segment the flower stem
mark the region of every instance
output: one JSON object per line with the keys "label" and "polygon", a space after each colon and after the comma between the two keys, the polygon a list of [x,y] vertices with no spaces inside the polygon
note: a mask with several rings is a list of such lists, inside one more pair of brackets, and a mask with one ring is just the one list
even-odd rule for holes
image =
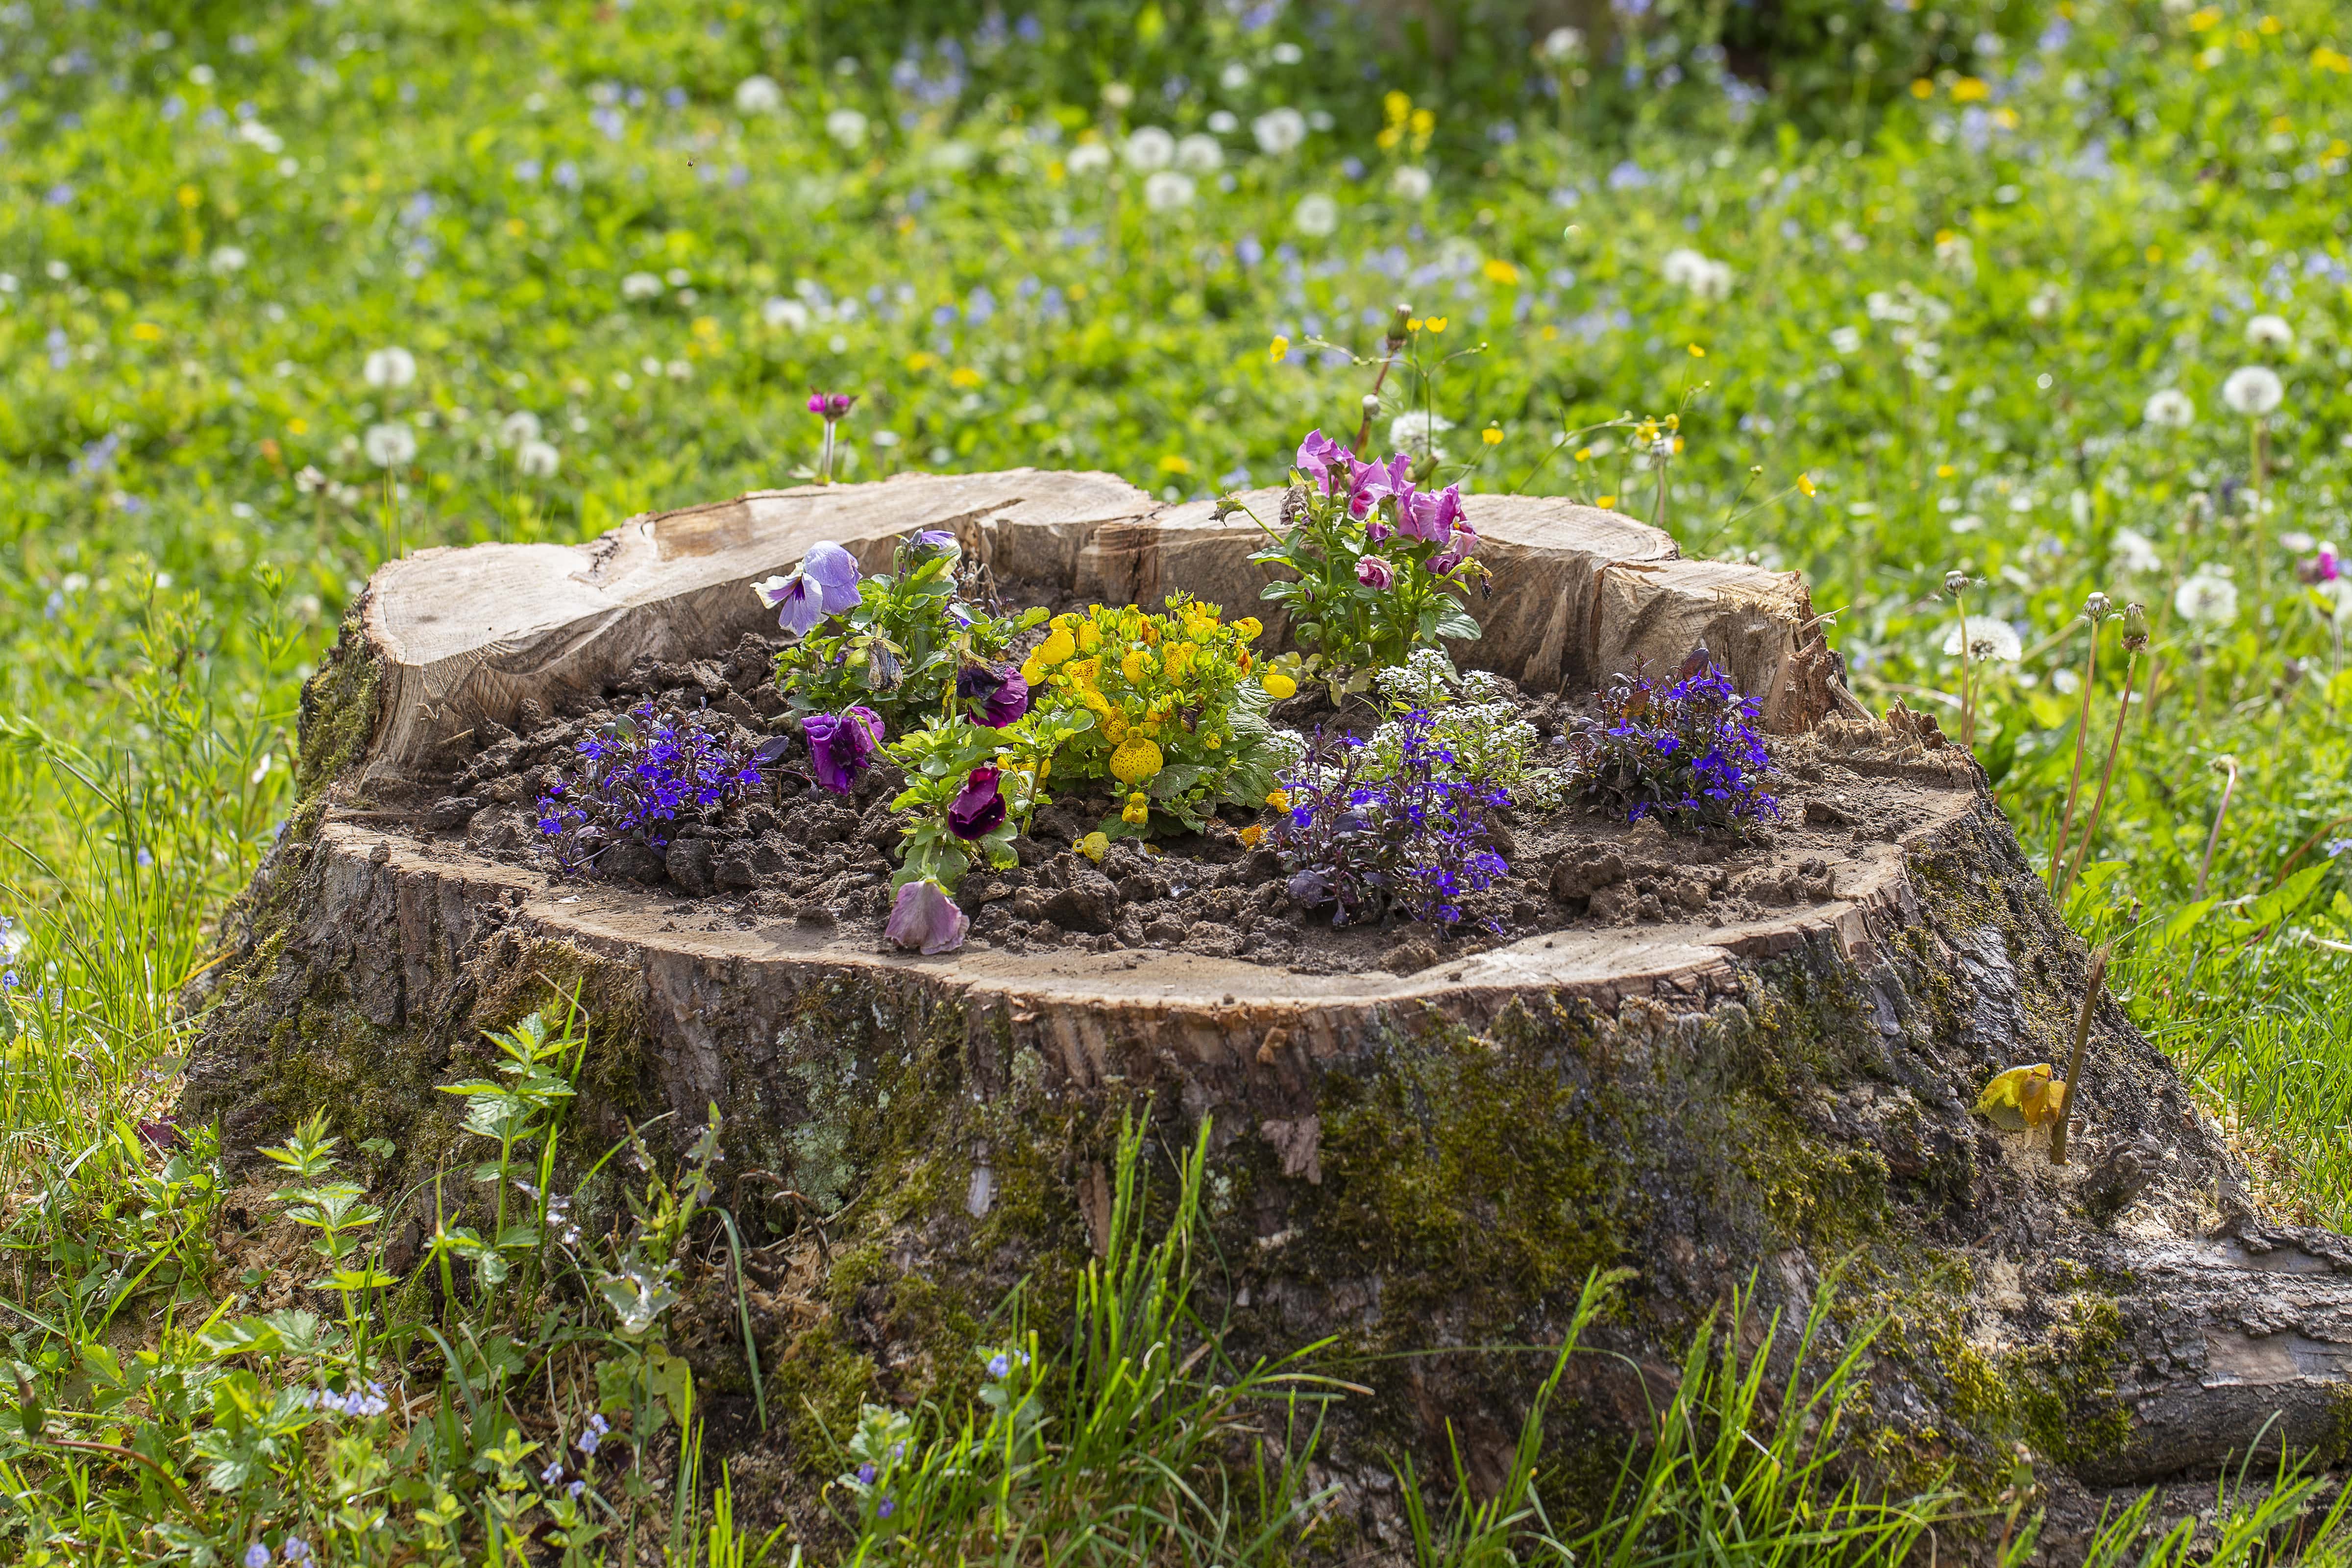
{"label": "flower stem", "polygon": [[2226,768],[2228,775],[2204,852],[2191,900],[2201,900],[2205,894],[2210,865],[2239,776],[2239,767],[2234,756],[2226,756],[2219,760],[2219,765]]}
{"label": "flower stem", "polygon": [[1966,611],[1964,593],[1955,593],[1955,598],[1959,613],[1959,634],[1961,666],[1961,690],[1963,745],[1973,752],[1974,710],[1971,688],[1971,664],[1970,652],[1971,630]]}
{"label": "flower stem", "polygon": [[2099,622],[2091,621],[2091,635],[2086,655],[2083,684],[2083,697],[2077,728],[2077,740],[2060,833],[2053,846],[2047,883],[2054,889],[2057,886],[2060,863],[2072,834],[2072,826],[2087,739],[2087,732],[2095,679]]}
{"label": "flower stem", "polygon": [[2116,761],[2133,691],[2137,653],[2127,654],[2126,670],[2106,756],[2081,842],[2068,864],[2064,886],[2058,894],[2057,904],[2063,914],[2066,900],[2081,870],[2095,836]]}
{"label": "flower stem", "polygon": [[2083,1066],[2093,1016],[2101,994],[2110,953],[2109,944],[2104,944],[2093,952],[2064,1081],[2062,1107],[2052,1139],[2051,1163],[2060,1165],[2066,1163],[2068,1134],[2074,1110],[2074,1101]]}

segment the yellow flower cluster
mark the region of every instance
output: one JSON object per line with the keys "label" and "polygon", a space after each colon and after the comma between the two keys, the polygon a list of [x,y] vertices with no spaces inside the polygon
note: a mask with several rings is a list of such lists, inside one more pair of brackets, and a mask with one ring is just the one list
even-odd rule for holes
{"label": "yellow flower cluster", "polygon": [[1127,796],[1123,818],[1139,825],[1148,811],[1143,787],[1173,763],[1215,768],[1219,754],[1234,741],[1231,716],[1234,697],[1257,664],[1248,646],[1264,629],[1253,616],[1225,622],[1216,606],[1180,596],[1169,600],[1169,614],[1153,614],[1134,606],[1092,605],[1084,614],[1066,613],[1050,621],[1046,637],[1021,666],[1035,707],[1047,710],[1082,708],[1093,715],[1093,726],[1062,752],[1067,776],[1113,778]]}

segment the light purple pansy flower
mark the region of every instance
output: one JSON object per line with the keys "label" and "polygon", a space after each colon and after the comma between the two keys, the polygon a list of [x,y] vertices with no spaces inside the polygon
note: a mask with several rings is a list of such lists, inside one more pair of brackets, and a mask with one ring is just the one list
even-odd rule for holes
{"label": "light purple pansy flower", "polygon": [[1298,470],[1329,489],[1333,465],[1348,458],[1348,452],[1339,444],[1327,437],[1318,428],[1311,431],[1302,442],[1297,451],[1296,464]]}
{"label": "light purple pansy flower", "polygon": [[797,637],[804,636],[826,616],[841,614],[860,603],[858,566],[854,557],[836,542],[820,542],[811,546],[793,571],[753,584],[753,590],[765,605],[779,611],[779,626]]}
{"label": "light purple pansy flower", "polygon": [[961,947],[969,927],[969,920],[939,882],[927,879],[908,882],[899,889],[885,930],[889,939],[902,948],[917,949],[927,957]]}

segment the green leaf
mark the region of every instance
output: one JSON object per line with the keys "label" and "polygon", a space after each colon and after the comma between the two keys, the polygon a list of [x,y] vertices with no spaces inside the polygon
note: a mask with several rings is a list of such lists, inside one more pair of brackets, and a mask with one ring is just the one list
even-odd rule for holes
{"label": "green leaf", "polygon": [[1436,617],[1435,629],[1438,634],[1446,637],[1464,640],[1477,639],[1482,636],[1482,629],[1478,622],[1464,608],[1457,606]]}
{"label": "green leaf", "polygon": [[2172,943],[2179,941],[2204,921],[2221,900],[2216,897],[2189,904],[2170,917],[2159,931],[2158,942],[2160,945]]}

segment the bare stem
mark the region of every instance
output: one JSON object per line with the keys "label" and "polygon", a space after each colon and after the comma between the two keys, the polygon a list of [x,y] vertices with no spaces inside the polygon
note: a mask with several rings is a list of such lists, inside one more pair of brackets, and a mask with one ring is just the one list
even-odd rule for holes
{"label": "bare stem", "polygon": [[1955,598],[1959,613],[1959,635],[1961,663],[1961,690],[1963,744],[1972,752],[1974,734],[1974,709],[1971,687],[1971,661],[1970,655],[1971,629],[1966,611],[1964,594],[1956,593]]}
{"label": "bare stem", "polygon": [[2062,915],[2068,897],[2086,858],[2095,835],[2111,779],[2133,691],[2137,653],[2127,653],[2127,664],[2109,746],[2081,843],[2069,861],[2063,888],[2059,892],[2057,902]]}
{"label": "bare stem", "polygon": [[2218,763],[2226,768],[2228,775],[2204,852],[2192,899],[2200,900],[2205,894],[2210,865],[2239,776],[2239,766],[2234,757],[2225,756]]}
{"label": "bare stem", "polygon": [[2065,1077],[2061,1111],[2052,1138],[2051,1163],[2061,1165],[2065,1164],[2069,1128],[2074,1117],[2075,1091],[2081,1077],[2092,1020],[2102,990],[2111,948],[2105,943],[2093,953]]}
{"label": "bare stem", "polygon": [[2061,830],[2052,848],[2048,882],[2054,889],[2057,884],[2061,861],[2072,835],[2072,827],[2085,751],[2095,678],[2099,622],[2095,618],[2090,623],[2091,635],[2086,654],[2081,708],[2077,728],[2077,740]]}

